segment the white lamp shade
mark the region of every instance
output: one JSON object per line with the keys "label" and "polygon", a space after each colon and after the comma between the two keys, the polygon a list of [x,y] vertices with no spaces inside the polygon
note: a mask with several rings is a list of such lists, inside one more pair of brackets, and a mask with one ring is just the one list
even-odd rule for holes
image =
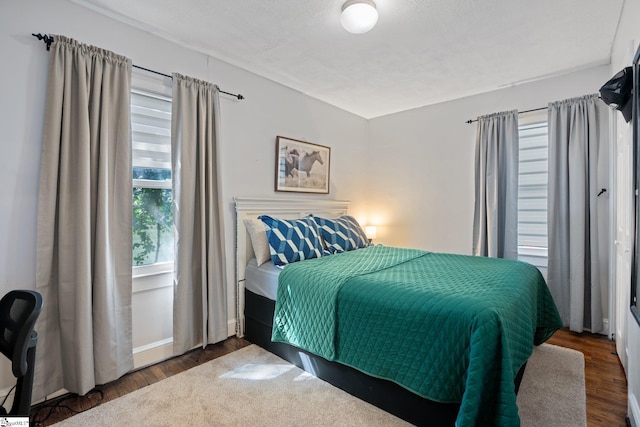
{"label": "white lamp shade", "polygon": [[366,33],[374,27],[378,19],[378,13],[374,2],[369,0],[349,0],[344,3],[340,20],[343,27],[349,32],[355,34],[359,34]]}
{"label": "white lamp shade", "polygon": [[375,239],[377,236],[377,230],[376,226],[366,226],[365,229],[365,233],[368,239]]}

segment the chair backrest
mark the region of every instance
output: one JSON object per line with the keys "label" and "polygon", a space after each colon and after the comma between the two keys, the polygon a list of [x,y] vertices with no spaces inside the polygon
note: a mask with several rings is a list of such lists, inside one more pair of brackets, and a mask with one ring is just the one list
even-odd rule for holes
{"label": "chair backrest", "polygon": [[29,367],[27,361],[27,351],[36,345],[37,335],[34,330],[34,326],[42,308],[42,297],[38,292],[29,290],[12,290],[0,299],[0,351],[12,361],[12,367],[13,375],[17,378],[25,376]]}

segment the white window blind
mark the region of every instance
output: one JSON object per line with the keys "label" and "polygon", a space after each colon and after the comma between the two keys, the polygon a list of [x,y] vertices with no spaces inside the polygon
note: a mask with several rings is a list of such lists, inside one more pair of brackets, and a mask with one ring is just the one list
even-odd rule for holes
{"label": "white window blind", "polygon": [[522,260],[537,266],[546,279],[548,250],[547,223],[548,162],[548,127],[546,121],[519,125],[519,178],[518,201],[518,258]]}
{"label": "white window blind", "polygon": [[131,94],[131,118],[133,153],[133,166],[136,167],[171,170],[171,98],[134,89]]}

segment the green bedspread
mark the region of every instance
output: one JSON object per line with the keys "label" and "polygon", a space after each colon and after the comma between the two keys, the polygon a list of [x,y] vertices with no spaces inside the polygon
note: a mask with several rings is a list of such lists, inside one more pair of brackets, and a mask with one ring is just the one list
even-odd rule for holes
{"label": "green bedspread", "polygon": [[272,340],[291,344],[323,357],[355,368],[369,375],[390,380],[425,398],[441,402],[461,403],[456,425],[519,426],[514,385],[514,376],[531,354],[533,346],[545,342],[562,323],[545,282],[536,267],[518,261],[438,253],[379,246],[290,264],[280,273]]}

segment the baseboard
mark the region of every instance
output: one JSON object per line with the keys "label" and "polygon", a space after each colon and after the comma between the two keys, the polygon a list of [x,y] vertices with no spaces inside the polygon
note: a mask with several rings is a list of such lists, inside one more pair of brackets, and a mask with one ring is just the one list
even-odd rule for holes
{"label": "baseboard", "polygon": [[56,398],[70,393],[69,391],[63,388],[59,390],[48,395],[44,398],[32,402],[32,407],[38,404],[46,401],[51,400]]}
{"label": "baseboard", "polygon": [[640,417],[640,407],[638,403],[637,397],[631,392],[628,397],[628,401],[629,423],[632,427],[639,427]]}
{"label": "baseboard", "polygon": [[[136,369],[156,363],[170,358],[174,356],[173,347],[173,338],[168,338],[163,340],[158,341],[142,346],[133,349],[134,365],[134,369]],[[236,335],[236,319],[230,319],[228,322],[228,337]]]}
{"label": "baseboard", "polygon": [[612,331],[609,330],[609,322],[608,318],[603,318],[602,323],[603,321],[603,326],[602,330],[594,332],[591,328],[584,328],[584,331],[591,333],[603,335],[607,336],[611,338]]}
{"label": "baseboard", "polygon": [[136,369],[163,361],[174,356],[173,349],[173,337],[158,341],[139,347],[133,349],[134,369]]}
{"label": "baseboard", "polygon": [[[12,385],[12,387],[0,390],[0,403],[4,402],[4,408],[8,410],[13,403],[13,399],[15,394],[15,390]],[[61,389],[57,391],[48,395],[44,398],[40,399],[37,401],[32,402],[32,406],[34,405],[63,395],[69,393],[67,389]],[[0,427],[5,425],[0,422]]]}
{"label": "baseboard", "polygon": [[236,319],[230,319],[232,320],[228,320],[228,337],[230,337],[236,335]]}

